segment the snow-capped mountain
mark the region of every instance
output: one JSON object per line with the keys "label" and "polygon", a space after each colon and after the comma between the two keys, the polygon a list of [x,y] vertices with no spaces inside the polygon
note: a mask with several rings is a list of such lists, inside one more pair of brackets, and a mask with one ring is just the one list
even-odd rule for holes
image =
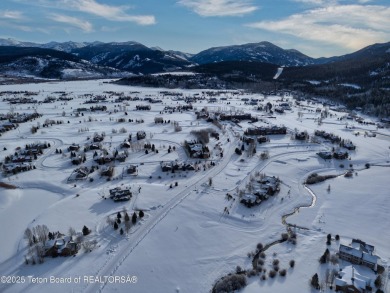
{"label": "snow-capped mountain", "polygon": [[241,45],[218,47],[210,48],[199,53],[190,58],[190,60],[199,64],[204,64],[225,61],[258,61],[275,64],[281,66],[302,66],[316,63],[314,59],[307,56],[296,50],[285,50],[269,42],[261,42],[259,43],[252,43]]}
{"label": "snow-capped mountain", "polygon": [[52,49],[60,51],[68,52],[68,53],[75,49],[81,48],[86,46],[90,44],[91,43],[84,42],[78,43],[80,42],[74,42],[71,41],[67,42],[62,42],[64,43],[56,42],[48,42],[50,43],[43,44],[40,46],[38,47]]}
{"label": "snow-capped mountain", "polygon": [[71,41],[65,42],[54,42],[56,41],[40,44],[42,43],[26,42],[20,41],[13,39],[10,38],[6,39],[1,39],[0,37],[0,46],[6,46],[27,47],[35,47],[40,48],[51,49],[66,52],[70,52],[74,49],[85,47],[85,46],[93,44],[100,44],[100,42],[75,42]]}
{"label": "snow-capped mountain", "polygon": [[0,37],[0,46],[9,46],[26,47],[39,47],[40,45],[36,43],[29,42],[25,42],[19,41],[11,38],[5,39],[1,39]]}
{"label": "snow-capped mountain", "polygon": [[81,59],[74,55],[56,50],[30,47],[0,46],[0,73],[10,76],[28,76],[44,78],[58,78],[62,79],[79,78],[91,78],[116,77],[127,76],[124,73],[114,68],[99,66],[85,60]]}
{"label": "snow-capped mountain", "polygon": [[186,67],[191,65],[193,63],[186,59],[184,55],[180,55],[176,52],[165,51],[160,48],[155,48],[153,49],[136,42],[126,42],[124,43],[111,43],[93,44],[80,48],[71,50],[71,53],[91,62],[98,65],[107,66],[130,72],[143,74],[160,72],[184,69]]}
{"label": "snow-capped mountain", "polygon": [[[64,57],[66,62],[70,58],[77,58],[76,63],[85,62],[91,65],[107,67],[119,71],[137,74],[145,74],[181,70],[191,68],[196,65],[213,64],[225,61],[235,61],[218,67],[218,71],[225,69],[229,71],[234,70],[231,66],[238,66],[240,61],[253,62],[260,62],[279,66],[290,67],[280,78],[287,77],[289,72],[294,72],[296,78],[300,77],[308,79],[307,75],[321,79],[327,71],[338,76],[349,68],[354,68],[359,64],[364,63],[365,71],[372,72],[384,72],[387,68],[378,67],[378,64],[385,64],[390,51],[390,43],[372,45],[353,53],[341,56],[328,58],[311,58],[294,49],[286,50],[268,42],[252,43],[240,45],[210,48],[194,55],[172,50],[164,50],[159,47],[148,47],[135,41],[106,43],[100,42],[53,42],[42,44],[23,42],[12,39],[0,39],[0,47],[9,46],[16,48],[25,48],[23,58],[27,56],[28,48],[34,48],[44,50],[52,49],[57,55],[57,66],[60,59]],[[2,56],[2,68],[6,59],[13,56],[19,57],[19,50],[3,50],[6,54]],[[363,77],[365,73],[356,68],[355,72]],[[31,57],[37,57],[33,55],[39,51],[31,51]],[[69,53],[66,57],[58,53]],[[201,69],[208,71],[209,67]],[[18,65],[27,64],[23,62]],[[55,53],[51,52],[50,57]]]}

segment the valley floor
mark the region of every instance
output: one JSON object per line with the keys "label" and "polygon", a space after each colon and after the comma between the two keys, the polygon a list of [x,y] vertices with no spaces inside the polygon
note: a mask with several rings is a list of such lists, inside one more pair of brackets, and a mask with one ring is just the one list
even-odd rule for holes
{"label": "valley floor", "polygon": [[[221,94],[219,103],[208,102],[209,96],[200,90],[170,90],[174,95],[163,94],[166,89],[150,89],[120,86],[101,81],[53,82],[47,84],[0,85],[0,91],[28,91],[38,93],[34,97],[41,101],[50,96],[58,98],[65,91],[73,100],[48,103],[12,105],[0,100],[0,114],[14,112],[43,113],[41,117],[2,134],[0,138],[0,162],[26,144],[40,142],[51,144],[33,163],[36,169],[14,175],[2,175],[0,181],[18,187],[14,189],[0,188],[0,275],[20,277],[16,279],[1,279],[0,292],[210,292],[217,280],[240,267],[245,270],[252,269],[252,258],[247,254],[254,252],[258,243],[265,245],[279,239],[288,226],[281,219],[296,210],[286,221],[297,235],[296,245],[286,242],[272,246],[267,252],[264,268],[271,270],[273,259],[278,258],[281,269],[287,269],[287,276],[261,281],[259,276],[249,277],[247,287],[239,292],[312,292],[309,281],[316,271],[322,281],[331,265],[320,265],[318,260],[328,246],[332,253],[337,251],[339,243],[348,243],[356,237],[374,246],[387,275],[390,264],[390,235],[387,231],[390,224],[389,170],[390,166],[390,131],[371,125],[362,125],[352,120],[340,120],[347,114],[326,109],[330,114],[319,126],[317,108],[325,109],[321,104],[304,103],[297,107],[289,94],[282,98],[295,106],[283,114],[269,115],[243,103],[241,97],[263,99],[263,95],[226,92]],[[38,225],[46,225],[51,230],[67,234],[71,226],[79,233],[85,224],[92,232],[84,239],[97,244],[93,249],[82,249],[73,257],[45,257],[43,264],[25,264],[25,258],[30,252],[23,232]],[[76,166],[72,165],[68,147],[77,143],[83,148],[90,143],[94,135],[103,133],[105,138],[101,145],[111,155],[132,134],[132,147],[125,162],[113,162],[114,174],[110,180],[99,175],[102,167],[82,181],[68,181]],[[193,104],[197,111],[247,112],[259,118],[259,122],[222,122],[223,131],[190,111],[164,112],[164,107],[185,104],[179,97],[206,97]],[[324,160],[315,153],[331,150],[334,145],[323,141],[301,141],[291,138],[296,131],[306,131],[312,137],[317,128],[352,141],[358,147],[344,160]],[[240,203],[239,190],[245,190],[259,172],[281,179],[280,192],[255,207],[248,208]],[[247,155],[247,144],[242,155],[236,155],[235,148],[241,149],[243,132],[250,126],[286,125],[289,134],[270,136],[270,142],[258,144],[254,155]],[[211,137],[208,146],[212,154],[208,160],[191,159],[183,146],[184,140],[194,140],[193,131],[210,128],[220,133],[219,141]],[[122,235],[112,227],[110,220],[126,210],[130,216],[141,209],[146,215]],[[75,109],[85,107],[90,94],[109,97],[106,101],[98,104],[107,106],[107,111],[76,115]],[[177,160],[199,165],[199,171],[161,172],[160,163]],[[148,102],[137,100],[115,103],[121,92],[126,96],[161,99],[162,103],[151,104],[151,111],[135,111],[136,106]],[[108,198],[110,188],[129,187],[133,195],[130,201],[115,202]],[[304,181],[311,173],[342,175],[305,188]],[[340,235],[340,242],[333,239],[330,247],[325,244],[327,234]],[[129,164],[138,165],[137,177],[126,173]],[[86,151],[86,166],[93,164],[94,151]],[[264,100],[277,106],[281,96],[269,96]],[[154,144],[158,152],[144,152],[144,143]],[[137,131],[145,131],[147,137],[138,143],[135,139]],[[47,127],[41,127],[48,119],[64,122]],[[162,117],[170,123],[155,124],[155,117]],[[341,176],[350,168],[354,169],[352,178]],[[35,134],[30,133],[32,125],[40,127]],[[390,292],[386,274],[384,292]],[[261,159],[260,154],[267,151],[269,159]],[[180,123],[181,131],[176,130],[173,121]],[[295,260],[295,268],[289,268],[289,260]],[[229,193],[235,200],[226,198]],[[375,133],[375,138],[366,134]]]}

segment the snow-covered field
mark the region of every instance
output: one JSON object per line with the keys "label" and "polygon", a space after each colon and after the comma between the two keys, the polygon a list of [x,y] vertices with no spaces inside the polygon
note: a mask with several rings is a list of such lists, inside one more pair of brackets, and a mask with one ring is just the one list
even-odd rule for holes
{"label": "snow-covered field", "polygon": [[[0,292],[209,292],[217,280],[240,267],[246,270],[252,269],[252,259],[248,257],[259,242],[265,245],[279,239],[287,229],[282,217],[298,208],[296,213],[286,218],[286,222],[296,226],[297,244],[281,243],[268,249],[265,268],[271,268],[272,259],[278,257],[281,268],[287,269],[287,276],[261,281],[259,276],[248,277],[248,286],[241,292],[312,292],[308,280],[318,271],[321,280],[326,269],[317,262],[326,247],[326,234],[339,235],[343,244],[356,237],[374,246],[384,268],[390,264],[390,215],[389,182],[390,152],[390,130],[377,128],[374,124],[359,124],[353,120],[340,120],[346,113],[330,111],[319,126],[317,108],[324,110],[323,105],[303,102],[298,107],[290,95],[282,97],[293,107],[284,113],[269,115],[243,103],[242,98],[264,99],[263,95],[226,92],[219,94],[219,103],[210,103],[204,90],[168,90],[172,95],[164,95],[165,89],[157,89],[119,86],[101,80],[45,83],[0,86],[0,91],[29,91],[39,93],[32,98],[42,101],[49,96],[59,98],[64,91],[74,100],[49,103],[11,105],[0,99],[0,114],[37,112],[44,115],[0,136],[0,162],[27,144],[38,142],[51,144],[33,163],[36,169],[14,175],[2,175],[0,181],[18,187],[14,189],[0,188],[0,275],[18,277],[1,280]],[[84,239],[98,243],[90,252],[82,248],[74,257],[45,257],[42,264],[24,264],[29,252],[24,230],[45,224],[50,230],[68,234],[70,226],[80,233],[85,224],[92,232]],[[78,166],[72,165],[68,148],[74,143],[83,147],[90,143],[95,133],[106,134],[101,146],[110,154],[125,151],[119,146],[131,133],[134,147],[129,149],[126,162],[113,162],[114,174],[110,181],[100,175],[101,168],[89,175],[87,180],[69,182],[68,178]],[[238,190],[245,188],[258,172],[279,177],[282,183],[278,194],[250,209],[239,203]],[[203,100],[193,103],[195,110],[236,112],[243,111],[262,120],[258,122],[221,122],[223,131],[204,119],[197,119],[194,111],[164,112],[164,106],[186,105],[182,98],[204,96]],[[315,153],[328,150],[338,146],[321,140],[306,142],[292,139],[293,133],[307,131],[311,137],[316,129],[331,132],[354,143],[356,147],[345,160],[323,160]],[[270,142],[257,145],[255,155],[249,157],[246,151],[240,156],[235,153],[235,148],[241,149],[243,132],[250,126],[285,125],[289,134],[269,136]],[[219,141],[211,137],[208,146],[211,152],[210,160],[190,159],[183,147],[183,141],[196,139],[191,131],[210,128],[220,133]],[[142,209],[146,215],[122,235],[108,222],[125,209],[130,216]],[[175,161],[197,163],[198,171],[161,172],[160,162]],[[302,184],[310,173],[343,175],[350,168],[354,169],[352,178],[339,177],[306,187]],[[110,188],[128,186],[134,195],[130,201],[115,202],[108,198]],[[162,103],[151,103],[151,111],[135,111],[136,105],[149,105],[148,101],[136,100],[117,103],[118,93],[131,97],[161,99]],[[75,109],[104,104],[108,110],[76,115]],[[108,99],[103,103],[83,104],[92,97],[88,94],[103,95]],[[275,106],[281,103],[281,96],[268,96],[261,104],[269,102]],[[138,176],[127,175],[125,171],[129,164],[138,165]],[[91,167],[94,151],[88,150],[83,165]],[[153,144],[158,151],[146,154],[143,147],[145,143]],[[137,146],[136,131],[145,131],[146,136]],[[47,127],[41,127],[47,119],[64,122]],[[183,130],[176,132],[172,121],[177,121]],[[269,159],[261,160],[260,153],[269,151]],[[162,117],[168,123],[156,124],[155,117]],[[339,244],[332,240],[331,250],[336,251]],[[289,268],[289,260],[296,260],[295,268]],[[40,126],[35,134],[31,133],[31,126]],[[231,194],[235,200],[227,200],[226,193]],[[169,145],[175,149],[168,153]]]}

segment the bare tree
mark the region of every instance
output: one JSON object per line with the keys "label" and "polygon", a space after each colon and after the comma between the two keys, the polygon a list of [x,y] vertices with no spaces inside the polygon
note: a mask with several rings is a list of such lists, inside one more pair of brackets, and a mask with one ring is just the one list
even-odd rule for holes
{"label": "bare tree", "polygon": [[73,227],[69,227],[68,234],[72,237],[76,235],[76,232],[74,228]]}
{"label": "bare tree", "polygon": [[97,245],[97,241],[95,240],[91,240],[89,241],[85,241],[82,243],[83,249],[84,247],[85,252],[91,252],[96,246]]}
{"label": "bare tree", "polygon": [[41,244],[41,243],[37,243],[39,244],[36,244],[34,248],[35,248],[36,255],[39,262],[39,263],[43,263],[44,261],[45,250],[44,249],[44,245]]}
{"label": "bare tree", "polygon": [[43,243],[44,246],[47,240],[48,240],[48,236],[49,230],[47,226],[45,225],[38,225],[34,227],[32,231],[33,231],[33,233],[38,240],[38,241]]}
{"label": "bare tree", "polygon": [[125,221],[125,229],[126,233],[129,233],[131,226],[131,222],[129,221]]}
{"label": "bare tree", "polygon": [[32,246],[34,244],[34,240],[33,233],[30,228],[27,228],[24,233],[24,237],[27,241],[29,246]]}

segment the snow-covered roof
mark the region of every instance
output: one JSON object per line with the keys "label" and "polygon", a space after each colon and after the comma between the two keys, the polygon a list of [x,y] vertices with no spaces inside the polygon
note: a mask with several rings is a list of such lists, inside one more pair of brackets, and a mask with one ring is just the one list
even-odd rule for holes
{"label": "snow-covered roof", "polygon": [[335,283],[339,286],[344,286],[353,285],[358,289],[363,289],[365,290],[367,285],[371,287],[372,279],[368,276],[364,275],[355,268],[356,267],[350,266],[346,266],[343,270],[339,272],[339,278],[336,278]]}
{"label": "snow-covered roof", "polygon": [[252,194],[246,193],[248,194],[244,194],[242,197],[242,199],[248,202],[254,202],[258,199],[257,198],[254,194]]}
{"label": "snow-covered roof", "polygon": [[191,146],[190,144],[190,149],[193,151],[202,151],[203,146],[201,145],[203,144],[192,144]]}
{"label": "snow-covered roof", "polygon": [[362,258],[362,252],[359,250],[352,247],[341,244],[340,245],[339,251],[342,252],[346,253],[353,256],[360,258]]}
{"label": "snow-covered roof", "polygon": [[377,262],[379,258],[378,256],[365,253],[363,253],[363,260],[367,262],[374,263],[372,264],[377,264]]}
{"label": "snow-covered roof", "polygon": [[375,248],[373,245],[370,245],[365,242],[358,239],[353,239],[351,243],[351,247],[358,249],[367,253],[371,253],[372,254]]}

